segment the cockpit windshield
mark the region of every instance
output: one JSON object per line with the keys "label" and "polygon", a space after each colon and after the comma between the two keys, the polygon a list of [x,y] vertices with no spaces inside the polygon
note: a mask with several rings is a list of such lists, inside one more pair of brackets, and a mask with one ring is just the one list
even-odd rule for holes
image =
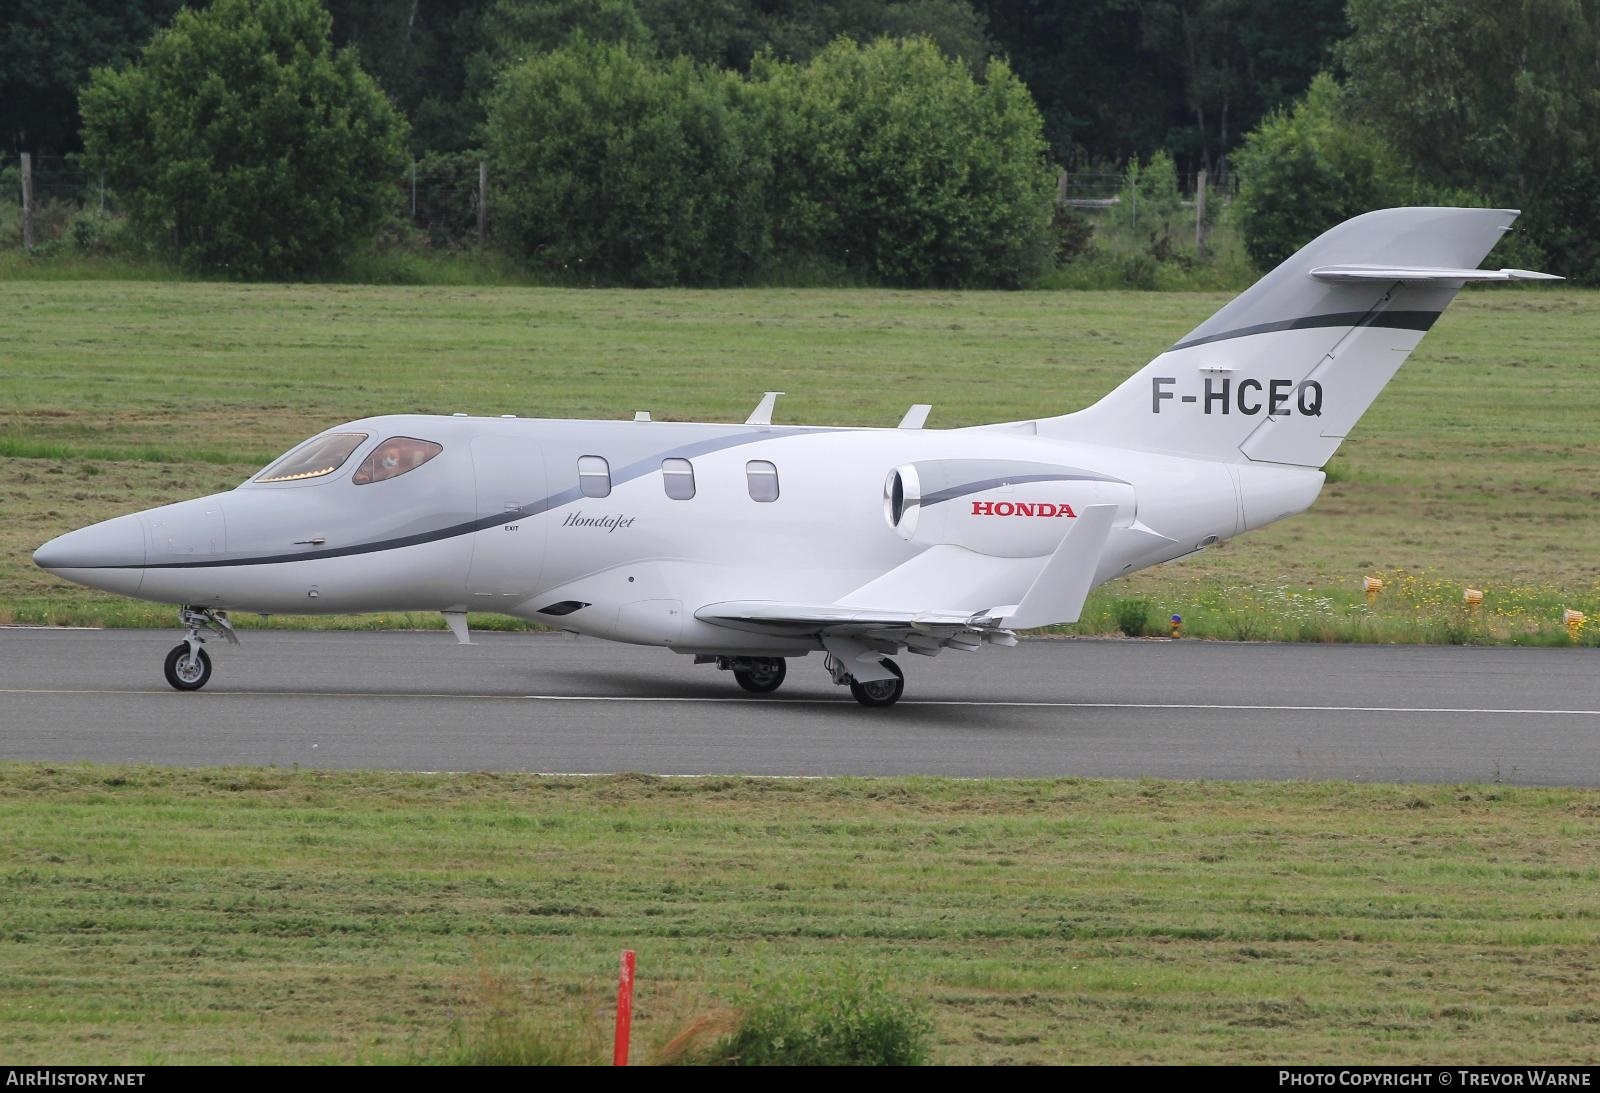
{"label": "cockpit windshield", "polygon": [[402,475],[426,463],[442,451],[442,445],[430,441],[407,437],[394,437],[383,442],[362,462],[352,477],[353,484],[360,485],[383,481]]}
{"label": "cockpit windshield", "polygon": [[356,448],[369,437],[364,433],[330,433],[312,439],[270,466],[254,480],[258,483],[299,481],[328,475],[342,466]]}

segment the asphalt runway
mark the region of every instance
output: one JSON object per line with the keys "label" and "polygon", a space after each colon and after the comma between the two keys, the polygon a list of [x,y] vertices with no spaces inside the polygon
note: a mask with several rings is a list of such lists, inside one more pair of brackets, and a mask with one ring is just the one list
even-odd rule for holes
{"label": "asphalt runway", "polygon": [[473,647],[458,647],[447,633],[246,632],[238,649],[210,642],[216,671],[205,691],[178,694],[161,679],[161,662],[179,632],[0,628],[0,759],[200,765],[233,764],[417,770],[522,770],[557,773],[644,772],[662,774],[1053,776],[1281,779],[1600,785],[1600,650],[1235,644],[1188,641],[1035,640],[1013,649],[900,658],[907,675],[906,698],[891,710],[865,710],[827,679],[820,654],[790,662],[789,680],[775,696],[746,696],[728,675],[666,651],[532,634],[478,634]]}

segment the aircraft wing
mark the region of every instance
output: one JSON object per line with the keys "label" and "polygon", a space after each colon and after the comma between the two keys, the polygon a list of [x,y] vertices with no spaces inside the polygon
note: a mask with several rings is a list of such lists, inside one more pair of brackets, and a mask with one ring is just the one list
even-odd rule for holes
{"label": "aircraft wing", "polygon": [[947,647],[974,653],[985,643],[1012,646],[1018,639],[999,619],[965,612],[918,611],[756,601],[731,601],[708,605],[695,612],[697,619],[718,625],[757,633],[790,636],[815,635],[829,653],[850,665],[850,674],[861,682],[894,678],[882,664],[882,658],[904,650],[932,657]]}
{"label": "aircraft wing", "polygon": [[[815,635],[828,650],[843,659],[870,664],[880,655],[897,653],[901,647],[929,656],[949,647],[974,652],[985,643],[1009,646],[1017,643],[1012,627],[1031,627],[1077,620],[1093,580],[1096,562],[1111,530],[1115,505],[1088,505],[1061,543],[1035,573],[1019,603],[976,612],[869,606],[845,603],[811,604],[771,601],[730,601],[706,605],[694,613],[701,621],[750,632],[788,636]],[[883,590],[895,587],[879,581],[865,587]]]}

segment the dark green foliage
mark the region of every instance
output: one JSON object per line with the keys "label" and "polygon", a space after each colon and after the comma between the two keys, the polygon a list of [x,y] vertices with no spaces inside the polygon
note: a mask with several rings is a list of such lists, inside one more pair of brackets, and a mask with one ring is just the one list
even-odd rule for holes
{"label": "dark green foliage", "polygon": [[711,284],[749,280],[781,263],[835,267],[874,282],[907,285],[1018,285],[1036,276],[1050,264],[1053,177],[1043,162],[1039,118],[1024,87],[998,62],[982,83],[926,40],[877,42],[864,47],[842,38],[804,67],[760,58],[751,81],[688,61],[658,62],[629,46],[580,41],[517,65],[505,75],[490,102],[487,135],[496,183],[495,214],[507,247],[540,269],[561,271],[580,283]]}
{"label": "dark green foliage", "polygon": [[804,67],[758,60],[752,76],[763,91],[775,144],[774,234],[778,248],[787,253],[821,255],[857,271],[869,281],[910,286],[951,285],[1012,286],[1030,281],[1049,268],[1053,246],[1049,233],[1056,182],[1045,162],[1041,120],[1026,89],[1003,62],[993,62],[981,83],[962,64],[945,59],[929,39],[883,40],[864,46],[842,38]]}
{"label": "dark green foliage", "polygon": [[1177,157],[1185,175],[1203,166],[1211,170],[1214,184],[1226,175],[1226,158],[1244,131],[1300,93],[1315,73],[1329,66],[1333,46],[1344,33],[1344,0],[1172,0],[1079,0],[1067,5],[1027,0],[973,0],[989,34],[1033,93],[1043,115],[1053,157],[1076,170],[1095,164],[1119,164],[1165,148]]}
{"label": "dark green foliage", "polygon": [[1556,272],[1600,282],[1600,203],[1594,199],[1600,175],[1600,17],[1598,0],[1533,0],[1509,5],[1487,0],[1352,0],[1348,9],[1353,33],[1341,51],[1349,75],[1350,105],[1407,157],[1429,185],[1481,192],[1492,203],[1526,210],[1519,227],[1549,255]]}
{"label": "dark green foliage", "polygon": [[1370,210],[1406,204],[1418,191],[1401,156],[1368,126],[1350,118],[1344,108],[1341,89],[1331,77],[1322,74],[1291,112],[1272,115],[1248,136],[1235,158],[1241,186],[1233,208],[1250,258],[1262,270],[1270,269],[1323,231],[1348,218]]}
{"label": "dark green foliage", "polygon": [[63,154],[79,148],[78,91],[96,66],[126,64],[152,35],[183,6],[182,0],[6,0],[0,7],[0,135],[9,154],[12,149]]}
{"label": "dark green foliage", "polygon": [[360,70],[354,51],[331,49],[329,16],[315,0],[220,0],[202,13],[184,11],[127,69],[97,69],[81,97],[86,160],[122,198],[135,236],[186,268],[241,277],[295,277],[330,269],[370,236],[399,199],[395,186],[403,170],[404,122],[375,83]]}
{"label": "dark green foliage", "polygon": [[489,103],[488,147],[496,180],[497,219],[505,243],[539,269],[565,271],[579,283],[604,282],[646,285],[736,283],[760,269],[769,252],[763,202],[770,161],[755,113],[745,106],[746,89],[736,75],[700,67],[683,57],[669,64],[656,63],[626,46],[581,41],[529,60],[507,72]]}
{"label": "dark green foliage", "polygon": [[689,1060],[705,1064],[755,1066],[925,1065],[929,1059],[933,1028],[922,1008],[890,992],[880,984],[849,976],[792,985],[754,999],[745,1007],[734,1030],[714,1044],[702,1057]]}

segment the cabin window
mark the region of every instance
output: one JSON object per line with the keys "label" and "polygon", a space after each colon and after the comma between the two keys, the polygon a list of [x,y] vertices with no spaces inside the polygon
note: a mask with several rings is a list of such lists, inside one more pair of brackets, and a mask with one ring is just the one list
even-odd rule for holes
{"label": "cabin window", "polygon": [[580,490],[584,496],[595,498],[605,498],[611,493],[611,479],[608,461],[601,456],[588,455],[579,457],[578,464]]}
{"label": "cabin window", "polygon": [[328,475],[342,466],[356,448],[369,437],[364,433],[332,433],[314,438],[294,450],[269,467],[255,480],[259,483],[299,481]]}
{"label": "cabin window", "polygon": [[695,483],[693,467],[689,460],[681,458],[669,458],[663,460],[662,469],[664,488],[668,498],[676,500],[689,500],[695,496]]}
{"label": "cabin window", "polygon": [[353,484],[360,485],[383,481],[397,477],[419,467],[439,454],[443,447],[435,442],[407,437],[395,437],[384,441],[362,462],[352,477]]}
{"label": "cabin window", "polygon": [[751,498],[758,502],[775,502],[779,496],[779,485],[777,469],[772,462],[760,460],[747,461],[747,483]]}

